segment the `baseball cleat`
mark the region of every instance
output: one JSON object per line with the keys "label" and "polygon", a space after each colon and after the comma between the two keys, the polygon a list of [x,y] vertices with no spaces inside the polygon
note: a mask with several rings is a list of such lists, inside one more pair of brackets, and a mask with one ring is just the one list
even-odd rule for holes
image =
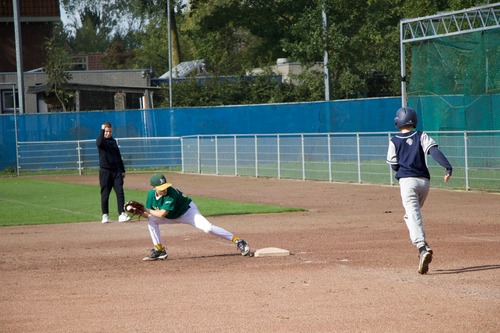
{"label": "baseball cleat", "polygon": [[102,223],[105,224],[103,223],[108,223],[112,221],[110,220],[108,214],[103,214],[102,217]]}
{"label": "baseball cleat", "polygon": [[430,262],[431,264],[432,258],[432,250],[430,251],[425,250],[420,253],[419,266],[418,273],[423,274],[427,274],[429,267]]}
{"label": "baseball cleat", "polygon": [[126,222],[130,221],[131,218],[124,212],[122,212],[119,217],[118,223],[119,222]]}
{"label": "baseball cleat", "polygon": [[148,261],[161,260],[167,259],[168,255],[165,248],[164,247],[161,251],[154,249],[152,250],[150,254],[143,258],[144,261]]}
{"label": "baseball cleat", "polygon": [[248,243],[244,240],[241,239],[237,241],[236,244],[241,253],[242,256],[245,256],[249,254],[250,250]]}

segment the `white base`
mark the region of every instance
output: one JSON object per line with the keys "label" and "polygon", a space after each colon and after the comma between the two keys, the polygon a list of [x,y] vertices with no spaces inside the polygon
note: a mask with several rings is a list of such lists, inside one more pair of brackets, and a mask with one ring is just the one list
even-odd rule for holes
{"label": "white base", "polygon": [[260,257],[279,256],[286,256],[290,255],[290,251],[283,249],[273,247],[269,247],[267,248],[263,248],[255,251],[254,256],[256,257]]}

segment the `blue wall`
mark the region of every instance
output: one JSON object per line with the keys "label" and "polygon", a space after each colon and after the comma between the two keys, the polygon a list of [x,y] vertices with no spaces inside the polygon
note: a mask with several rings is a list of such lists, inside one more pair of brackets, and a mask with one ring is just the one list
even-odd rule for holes
{"label": "blue wall", "polygon": [[[113,124],[114,137],[161,137],[203,134],[256,134],[279,133],[315,133],[338,132],[385,132],[394,130],[393,118],[396,111],[401,106],[401,99],[397,97],[386,98],[346,100],[323,102],[241,106],[160,109],[146,110],[80,112],[37,114],[25,114],[17,116],[18,130],[18,141],[55,141],[95,139],[103,122],[108,121]],[[1,155],[0,170],[10,167],[16,168],[14,117],[10,115],[0,115],[0,149]]]}

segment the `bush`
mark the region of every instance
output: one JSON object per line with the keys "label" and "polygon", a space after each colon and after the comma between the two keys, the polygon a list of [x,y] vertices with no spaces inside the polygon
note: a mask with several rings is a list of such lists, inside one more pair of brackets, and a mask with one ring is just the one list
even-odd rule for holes
{"label": "bush", "polygon": [[[193,78],[177,80],[173,83],[172,95],[173,99],[173,106],[178,107],[212,106],[231,105],[266,104],[275,103],[305,102],[323,100],[322,81],[322,75],[311,75],[298,77],[295,84],[281,82],[281,76],[265,75],[260,76],[223,77],[213,78]],[[160,107],[169,107],[169,93],[168,84],[162,86],[161,95],[160,93],[161,100],[154,103]]]}

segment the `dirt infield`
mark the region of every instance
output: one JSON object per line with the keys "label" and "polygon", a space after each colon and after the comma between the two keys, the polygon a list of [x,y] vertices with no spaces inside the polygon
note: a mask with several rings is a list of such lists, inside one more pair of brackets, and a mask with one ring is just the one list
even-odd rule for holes
{"label": "dirt infield", "polygon": [[[300,207],[308,210],[297,213],[210,217],[210,221],[248,240],[253,250],[266,247],[277,247],[290,250],[292,255],[284,257],[241,257],[234,245],[184,225],[162,226],[162,233],[170,255],[167,261],[145,262],[141,260],[152,246],[145,222],[103,225],[98,221],[83,223],[0,228],[0,310],[0,332],[251,332],[500,332],[500,195],[432,189],[423,211],[424,225],[435,255],[428,275],[418,275],[417,251],[411,244],[402,218],[403,212],[398,187],[389,187],[303,181],[169,174],[168,180],[189,195]],[[124,189],[148,189],[149,175],[128,174]],[[52,176],[53,180],[97,185],[97,175],[72,177]]]}

